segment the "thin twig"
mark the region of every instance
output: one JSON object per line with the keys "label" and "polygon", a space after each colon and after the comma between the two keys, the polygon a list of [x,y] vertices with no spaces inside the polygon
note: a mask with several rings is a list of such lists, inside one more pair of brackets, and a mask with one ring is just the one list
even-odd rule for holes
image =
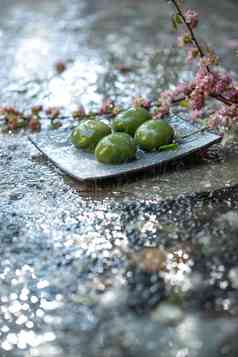
{"label": "thin twig", "polygon": [[184,135],[178,138],[180,139],[184,139],[192,136],[199,133],[202,133],[210,128],[207,127],[203,127],[199,129],[188,134]]}
{"label": "thin twig", "polygon": [[[205,57],[205,53],[204,53],[202,48],[199,43],[194,33],[192,28],[188,22],[187,22],[182,9],[180,7],[176,0],[171,0],[175,7],[178,13],[182,19],[184,23],[188,29],[191,36],[192,40],[196,46],[199,52],[201,58]],[[207,66],[208,68],[209,71],[209,66]]]}
{"label": "thin twig", "polygon": [[210,96],[217,100],[222,102],[228,106],[231,106],[235,104],[238,105],[238,103],[234,101],[235,102],[231,101],[230,101],[223,96],[221,95],[210,94]]}

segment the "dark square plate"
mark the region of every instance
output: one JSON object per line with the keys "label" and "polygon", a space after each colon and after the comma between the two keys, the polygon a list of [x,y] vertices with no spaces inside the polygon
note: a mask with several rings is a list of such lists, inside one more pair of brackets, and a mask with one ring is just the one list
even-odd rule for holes
{"label": "dark square plate", "polygon": [[207,130],[200,132],[196,132],[200,129],[199,125],[190,123],[182,118],[177,116],[172,116],[168,120],[176,130],[176,134],[180,137],[186,135],[193,134],[185,138],[180,140],[177,149],[168,151],[161,152],[145,153],[140,151],[137,156],[137,160],[120,165],[106,165],[99,163],[95,160],[94,155],[75,149],[71,144],[69,139],[70,129],[61,129],[45,132],[29,137],[29,139],[47,158],[68,175],[82,181],[104,179],[134,172],[148,169],[182,157],[209,146],[220,141],[221,137]]}

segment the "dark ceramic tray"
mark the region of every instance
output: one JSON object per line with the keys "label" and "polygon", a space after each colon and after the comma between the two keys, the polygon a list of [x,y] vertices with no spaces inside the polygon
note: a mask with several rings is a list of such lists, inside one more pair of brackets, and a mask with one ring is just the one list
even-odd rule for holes
{"label": "dark ceramic tray", "polygon": [[178,137],[187,136],[186,138],[179,140],[178,148],[174,150],[160,152],[146,153],[138,151],[137,160],[120,165],[106,165],[99,163],[95,160],[94,155],[75,149],[70,142],[69,137],[70,133],[70,129],[61,129],[49,131],[46,133],[42,133],[29,137],[29,139],[35,147],[41,151],[52,162],[59,168],[67,174],[76,179],[82,181],[104,179],[143,170],[163,164],[176,159],[182,158],[193,152],[200,150],[220,141],[221,137],[207,130],[198,132],[201,127],[197,125],[190,123],[182,118],[177,116],[172,116],[168,120],[175,129]]}

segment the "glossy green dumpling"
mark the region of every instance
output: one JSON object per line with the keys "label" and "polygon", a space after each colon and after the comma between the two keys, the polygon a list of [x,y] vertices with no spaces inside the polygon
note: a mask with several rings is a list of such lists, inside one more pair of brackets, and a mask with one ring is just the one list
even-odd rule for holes
{"label": "glossy green dumpling", "polygon": [[112,126],[114,131],[121,132],[125,132],[129,134],[130,135],[134,136],[135,133],[138,127],[148,120],[152,119],[151,115],[146,109],[142,108],[133,108],[121,113],[114,119]]}
{"label": "glossy green dumpling", "polygon": [[145,123],[138,128],[135,135],[135,141],[138,146],[142,149],[147,151],[151,151],[158,150],[161,146],[169,144],[173,141],[174,135],[174,131],[172,127],[164,120],[154,120],[154,119]]}
{"label": "glossy green dumpling", "polygon": [[131,160],[135,158],[137,149],[134,140],[131,136],[126,133],[114,133],[110,135],[103,138],[98,144],[95,150],[95,154],[97,161],[106,164],[121,164]]}
{"label": "glossy green dumpling", "polygon": [[71,137],[71,141],[73,145],[77,148],[82,149],[89,152],[93,152],[99,141],[104,137],[110,134],[111,130],[109,126],[104,123],[97,120],[92,119],[88,119],[81,122],[72,132]]}

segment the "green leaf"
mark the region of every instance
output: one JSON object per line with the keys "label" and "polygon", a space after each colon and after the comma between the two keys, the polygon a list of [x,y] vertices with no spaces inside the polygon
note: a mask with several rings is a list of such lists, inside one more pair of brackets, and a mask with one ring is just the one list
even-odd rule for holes
{"label": "green leaf", "polygon": [[176,31],[178,30],[178,26],[182,24],[183,24],[183,20],[181,16],[178,14],[176,14],[172,16],[171,19],[173,29]]}
{"label": "green leaf", "polygon": [[159,151],[163,151],[176,150],[178,148],[178,144],[176,143],[171,143],[173,144],[164,145],[160,147]]}
{"label": "green leaf", "polygon": [[178,30],[178,26],[175,18],[175,16],[174,14],[171,18],[172,26],[173,30],[176,31]]}
{"label": "green leaf", "polygon": [[189,101],[186,99],[182,100],[179,102],[180,107],[184,108],[188,108],[189,106]]}
{"label": "green leaf", "polygon": [[184,44],[186,45],[194,43],[193,42],[192,38],[190,34],[185,34],[184,37]]}
{"label": "green leaf", "polygon": [[182,15],[176,14],[175,16],[175,20],[177,24],[178,25],[183,24],[183,20],[181,16]]}

